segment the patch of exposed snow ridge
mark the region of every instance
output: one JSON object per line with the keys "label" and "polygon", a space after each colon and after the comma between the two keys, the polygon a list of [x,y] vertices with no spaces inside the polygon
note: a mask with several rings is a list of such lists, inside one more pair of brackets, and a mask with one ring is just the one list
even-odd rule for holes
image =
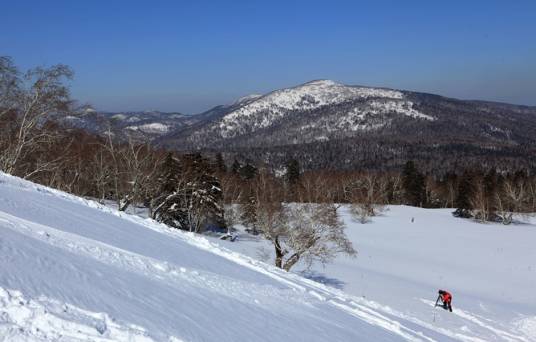
{"label": "patch of exposed snow ridge", "polygon": [[413,108],[413,102],[407,100],[403,101],[391,101],[387,102],[377,101],[372,101],[368,103],[372,109],[370,113],[376,114],[395,113],[417,118],[428,120],[435,120],[435,118],[431,116],[422,113],[414,109]]}
{"label": "patch of exposed snow ridge", "polygon": [[[241,132],[241,125],[245,120],[248,126],[253,125],[257,128],[266,128],[292,110],[309,110],[318,108],[322,106],[340,103],[354,99],[382,98],[389,100],[384,102],[376,101],[371,102],[371,113],[380,113],[395,112],[415,118],[434,120],[434,118],[419,112],[413,108],[413,103],[404,99],[404,94],[399,91],[388,89],[353,86],[348,86],[329,80],[317,80],[295,87],[275,91],[259,98],[226,115],[218,125],[223,138],[232,137],[245,132]],[[256,117],[262,114],[262,118]]]}
{"label": "patch of exposed snow ridge", "polygon": [[263,96],[260,94],[252,94],[245,96],[241,97],[232,103],[235,105],[248,102],[257,99]]}
{"label": "patch of exposed snow ridge", "polygon": [[145,124],[137,126],[128,126],[127,129],[144,132],[145,133],[152,133],[154,134],[165,133],[169,131],[169,126],[166,125],[161,123],[148,123],[150,124]]}
{"label": "patch of exposed snow ridge", "polygon": [[127,116],[125,114],[119,113],[120,114],[116,114],[110,117],[115,120],[119,120],[121,121],[127,119]]}

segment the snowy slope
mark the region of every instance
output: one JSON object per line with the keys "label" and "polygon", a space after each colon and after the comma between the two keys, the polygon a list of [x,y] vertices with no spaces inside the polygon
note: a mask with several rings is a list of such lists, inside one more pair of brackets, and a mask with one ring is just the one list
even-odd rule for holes
{"label": "snowy slope", "polygon": [[[294,271],[332,287],[343,290],[347,294],[388,304],[390,308],[380,307],[375,308],[393,318],[409,320],[422,327],[428,327],[453,338],[468,341],[536,341],[536,247],[536,224],[525,218],[526,222],[508,226],[497,224],[482,224],[452,217],[450,209],[424,209],[402,206],[391,206],[381,216],[373,218],[370,223],[362,224],[354,222],[344,207],[340,211],[348,227],[346,232],[359,253],[357,258],[338,257],[334,263],[326,266],[316,265],[309,271],[299,267]],[[236,242],[222,242],[226,247],[254,257],[273,253],[269,243],[242,233]],[[432,308],[439,288],[447,289],[453,293],[454,313]]]}
{"label": "snowy slope", "polygon": [[223,248],[201,237],[169,229],[152,221],[114,211],[98,204],[0,173],[0,262],[2,269],[0,276],[0,336],[5,340],[73,340],[244,341],[386,341],[409,340],[449,340],[457,335],[449,331],[441,332],[431,325],[393,312],[389,307],[342,292],[296,275],[283,272],[263,263]]}

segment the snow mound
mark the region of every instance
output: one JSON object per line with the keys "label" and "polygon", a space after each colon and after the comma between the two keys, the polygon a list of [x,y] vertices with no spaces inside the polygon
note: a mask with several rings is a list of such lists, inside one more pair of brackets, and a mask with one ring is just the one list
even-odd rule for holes
{"label": "snow mound", "polygon": [[536,316],[532,316],[534,317],[528,317],[519,319],[513,322],[513,326],[521,333],[527,336],[533,336],[535,341],[536,339]]}
{"label": "snow mound", "polygon": [[142,328],[131,325],[121,325],[104,313],[95,313],[42,296],[31,300],[24,297],[21,292],[14,290],[7,290],[0,287],[0,335],[5,340],[45,341],[50,340],[59,340],[80,341],[84,340],[101,341],[130,341],[134,342],[153,341]]}

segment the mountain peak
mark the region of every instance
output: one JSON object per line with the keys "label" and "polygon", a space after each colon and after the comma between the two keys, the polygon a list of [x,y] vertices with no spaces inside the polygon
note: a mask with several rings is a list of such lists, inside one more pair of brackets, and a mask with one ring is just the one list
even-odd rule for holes
{"label": "mountain peak", "polygon": [[262,94],[251,94],[239,98],[232,103],[232,105],[235,105],[244,103],[250,101],[255,100],[263,96]]}
{"label": "mountain peak", "polygon": [[332,80],[326,79],[320,79],[316,80],[313,80],[305,83],[302,85],[310,85],[329,86],[346,86],[343,84]]}
{"label": "mountain peak", "polygon": [[[306,121],[304,114],[322,110],[324,114],[321,120],[326,120],[331,112],[333,118],[323,124],[330,126],[330,130],[352,131],[376,129],[388,125],[388,119],[372,124],[371,117],[384,117],[394,113],[399,115],[428,120],[434,120],[434,117],[421,113],[413,108],[413,103],[407,99],[402,92],[388,89],[347,86],[331,80],[315,80],[293,87],[274,91],[266,95],[239,103],[240,106],[223,116],[219,122],[213,123],[213,127],[221,138],[231,138],[255,132],[278,124],[299,114]],[[352,104],[341,111],[337,110],[333,113],[333,109],[349,103]],[[313,123],[303,124],[308,127],[317,126]]]}

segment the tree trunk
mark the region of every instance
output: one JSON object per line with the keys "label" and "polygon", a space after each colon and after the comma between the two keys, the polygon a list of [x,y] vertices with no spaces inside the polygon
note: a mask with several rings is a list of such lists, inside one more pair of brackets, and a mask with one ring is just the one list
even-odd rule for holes
{"label": "tree trunk", "polygon": [[284,254],[279,243],[278,238],[277,238],[275,239],[274,240],[274,244],[276,256],[275,259],[275,266],[279,268],[282,268]]}
{"label": "tree trunk", "polygon": [[300,257],[300,255],[296,253],[295,253],[286,261],[283,267],[284,270],[288,272],[292,266],[293,266],[299,261]]}
{"label": "tree trunk", "polygon": [[128,208],[131,203],[131,197],[128,195],[127,195],[119,201],[119,206],[118,210],[124,212]]}

